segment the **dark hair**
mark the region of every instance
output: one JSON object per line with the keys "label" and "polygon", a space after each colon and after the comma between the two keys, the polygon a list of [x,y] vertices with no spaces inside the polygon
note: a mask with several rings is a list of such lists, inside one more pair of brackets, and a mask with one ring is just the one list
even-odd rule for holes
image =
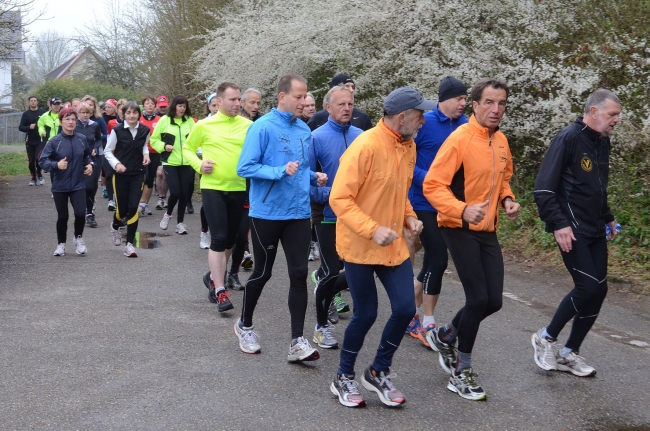
{"label": "dark hair", "polygon": [[62,109],[61,109],[58,116],[59,116],[59,121],[61,121],[65,118],[71,115],[74,115],[76,121],[78,119],[78,115],[77,112],[70,108],[64,108]]}
{"label": "dark hair", "polygon": [[506,91],[506,100],[509,95],[509,89],[506,83],[498,79],[492,78],[486,78],[480,80],[473,85],[471,92],[471,96],[472,102],[480,103],[483,93],[484,89],[490,87],[497,89],[502,89]]}
{"label": "dark hair", "polygon": [[241,91],[240,87],[238,87],[235,83],[225,81],[227,82],[222,82],[217,88],[217,97],[223,97],[223,95],[228,88],[232,88],[232,89]]}
{"label": "dark hair", "polygon": [[144,105],[144,104],[147,100],[151,100],[154,104],[155,106],[157,103],[156,98],[153,96],[151,95],[147,95],[143,97],[141,101],[141,104]]}
{"label": "dark hair", "polygon": [[138,112],[138,119],[141,117],[142,113],[141,109],[139,105],[136,101],[130,101],[123,105],[121,109],[122,113],[122,118],[126,117],[125,116],[126,111],[130,109]]}
{"label": "dark hair", "polygon": [[30,95],[28,98],[28,101],[32,99],[33,98],[35,98],[38,102],[38,97],[34,95]]}
{"label": "dark hair", "polygon": [[293,81],[297,81],[302,83],[307,84],[307,81],[302,76],[292,74],[288,74],[281,77],[278,82],[276,95],[283,93],[288,94],[291,90]]}
{"label": "dark hair", "polygon": [[176,109],[177,105],[181,104],[185,104],[186,110],[184,116],[191,117],[190,106],[187,98],[183,95],[177,95],[171,102],[169,106],[168,112],[166,115],[173,119],[176,117]]}

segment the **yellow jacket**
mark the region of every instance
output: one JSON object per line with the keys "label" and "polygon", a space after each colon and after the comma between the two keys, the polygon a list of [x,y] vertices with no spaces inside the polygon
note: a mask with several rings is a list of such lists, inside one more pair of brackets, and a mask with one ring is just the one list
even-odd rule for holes
{"label": "yellow jacket", "polygon": [[[336,233],[337,252],[344,261],[360,264],[375,264],[387,266],[398,266],[409,258],[409,252],[402,233],[407,217],[417,217],[407,197],[412,180],[416,155],[414,140],[400,142],[401,137],[387,126],[382,119],[377,126],[361,134],[343,154],[340,160],[340,164],[330,192],[329,203],[338,218]],[[400,237],[387,247],[378,246],[371,238],[379,226],[391,227]]]}
{"label": "yellow jacket", "polygon": [[[498,224],[498,207],[506,197],[515,198],[508,182],[513,173],[513,162],[507,139],[503,133],[498,130],[490,137],[487,129],[479,124],[473,115],[467,123],[457,128],[445,141],[438,152],[423,182],[423,194],[438,211],[438,226],[493,232]],[[485,218],[477,225],[469,224],[461,218],[466,206],[482,203],[488,201]]]}

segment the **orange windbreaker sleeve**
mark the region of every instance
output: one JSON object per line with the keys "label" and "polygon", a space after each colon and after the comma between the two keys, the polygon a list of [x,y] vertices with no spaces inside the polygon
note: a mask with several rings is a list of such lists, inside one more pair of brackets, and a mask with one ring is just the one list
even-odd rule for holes
{"label": "orange windbreaker sleeve", "polygon": [[515,196],[510,186],[509,181],[513,174],[513,166],[512,155],[508,153],[508,161],[506,165],[506,169],[504,174],[501,188],[499,196],[499,202],[501,202],[508,196],[515,200]]}
{"label": "orange windbreaker sleeve", "polygon": [[454,176],[459,169],[463,160],[462,139],[455,139],[452,134],[443,144],[437,154],[427,174],[423,183],[423,194],[438,212],[452,218],[461,219],[463,211],[467,205],[466,203],[456,199],[450,187]]}

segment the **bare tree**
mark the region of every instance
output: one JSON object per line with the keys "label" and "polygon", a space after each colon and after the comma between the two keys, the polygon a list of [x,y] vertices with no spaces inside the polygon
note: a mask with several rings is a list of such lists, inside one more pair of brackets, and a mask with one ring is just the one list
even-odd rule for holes
{"label": "bare tree", "polygon": [[28,52],[24,69],[27,77],[35,84],[39,84],[45,81],[45,75],[70,58],[74,54],[76,46],[71,40],[54,30],[48,30],[38,36]]}

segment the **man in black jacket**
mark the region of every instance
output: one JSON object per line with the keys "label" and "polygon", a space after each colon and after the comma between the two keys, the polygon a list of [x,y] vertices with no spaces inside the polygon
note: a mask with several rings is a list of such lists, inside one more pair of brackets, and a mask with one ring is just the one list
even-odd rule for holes
{"label": "man in black jacket", "polygon": [[[373,127],[372,123],[368,115],[364,112],[354,107],[351,119],[350,124],[365,131]],[[354,94],[356,86],[353,80],[350,76],[343,74],[339,74],[332,79],[329,84],[330,89],[338,85],[343,85],[349,89]],[[327,110],[323,109],[312,116],[309,120],[307,124],[312,131],[324,124],[327,123],[329,115]]]}
{"label": "man in black jacket", "polygon": [[[540,217],[546,224],[546,231],[554,234],[564,262],[573,279],[575,286],[561,302],[553,318],[548,326],[537,331],[532,337],[535,363],[542,369],[564,371],[583,377],[595,375],[596,370],[585,363],[584,359],[578,355],[581,344],[597,318],[607,292],[607,240],[615,237],[617,233],[615,219],[607,203],[607,192],[610,148],[610,136],[620,119],[621,103],[618,97],[609,90],[598,89],[587,98],[583,117],[578,117],[573,124],[563,129],[551,142],[536,179],[534,194]],[[570,336],[563,348],[558,347],[556,341],[563,327],[574,318]],[[606,225],[610,227],[610,233],[606,234]]]}
{"label": "man in black jacket", "polygon": [[31,177],[30,186],[35,186],[38,179],[38,184],[43,185],[44,181],[41,168],[38,164],[38,160],[41,152],[45,144],[38,132],[38,128],[37,123],[39,118],[46,110],[38,107],[38,100],[36,96],[30,96],[28,100],[29,102],[29,109],[23,113],[18,129],[26,134],[25,138],[26,150],[28,157],[28,164]]}

